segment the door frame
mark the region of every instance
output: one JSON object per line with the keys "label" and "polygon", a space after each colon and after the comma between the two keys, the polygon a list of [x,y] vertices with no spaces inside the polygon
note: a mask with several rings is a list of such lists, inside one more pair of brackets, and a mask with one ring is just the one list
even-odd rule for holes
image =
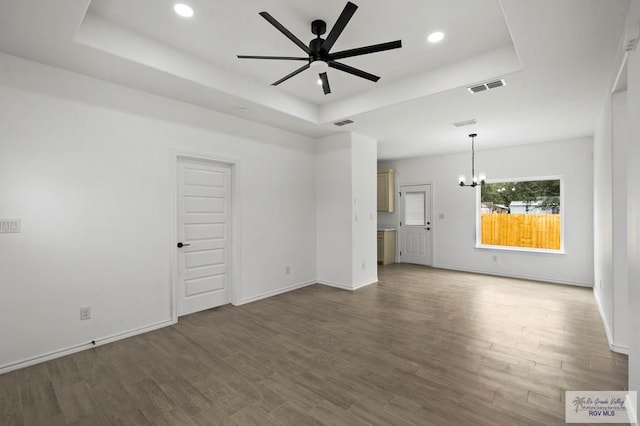
{"label": "door frame", "polygon": [[170,291],[170,311],[172,323],[178,323],[178,284],[179,280],[178,261],[178,252],[175,247],[178,240],[177,208],[178,204],[178,179],[179,169],[178,165],[180,160],[192,160],[227,166],[230,168],[231,183],[230,187],[231,195],[231,204],[230,237],[229,241],[230,249],[229,271],[228,278],[231,305],[238,305],[240,298],[241,275],[240,226],[240,190],[239,180],[240,160],[215,157],[204,154],[172,151],[170,157],[170,236],[171,240],[169,245]]}
{"label": "door frame", "polygon": [[396,249],[396,262],[401,263],[399,254],[400,250],[400,246],[399,242],[401,215],[404,211],[403,200],[400,200],[401,187],[406,186],[412,186],[429,185],[430,187],[428,203],[428,211],[431,218],[431,237],[429,243],[429,266],[433,267],[434,263],[434,253],[433,249],[434,243],[435,232],[433,210],[434,189],[434,185],[432,181],[426,181],[428,182],[410,183],[404,183],[396,182],[398,195],[397,212],[397,220],[396,222],[398,229],[397,233],[398,237],[398,243]]}

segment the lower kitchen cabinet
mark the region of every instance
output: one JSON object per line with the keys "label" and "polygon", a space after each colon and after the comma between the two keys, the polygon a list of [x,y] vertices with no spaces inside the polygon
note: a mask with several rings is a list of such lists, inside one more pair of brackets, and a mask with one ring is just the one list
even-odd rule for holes
{"label": "lower kitchen cabinet", "polygon": [[381,230],[377,231],[377,254],[378,264],[386,265],[388,264],[395,263],[396,253],[396,230],[388,230]]}

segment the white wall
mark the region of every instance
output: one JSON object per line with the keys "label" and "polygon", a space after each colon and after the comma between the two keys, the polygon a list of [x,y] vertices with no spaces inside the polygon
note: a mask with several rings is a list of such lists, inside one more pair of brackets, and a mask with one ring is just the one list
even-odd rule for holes
{"label": "white wall", "polygon": [[613,201],[612,186],[613,182],[612,169],[612,97],[607,96],[597,123],[594,139],[594,197],[593,208],[594,220],[593,224],[594,240],[594,292],[600,311],[609,341],[612,342],[613,306],[613,272],[612,257],[613,251],[612,206]]}
{"label": "white wall", "polygon": [[[0,56],[0,218],[21,218],[22,233],[0,235],[0,337],[0,372],[13,368],[16,363],[123,333],[166,324],[170,319],[170,252],[176,248],[171,233],[171,190],[175,175],[174,151],[239,161],[240,235],[241,275],[238,280],[238,304],[316,281],[315,179],[315,141],[294,134],[8,56]],[[79,321],[79,307],[92,306],[92,320]],[[285,275],[285,266],[291,266],[291,275]]]}
{"label": "white wall", "polygon": [[[640,50],[635,50],[629,55],[628,66],[628,110],[630,121],[630,138],[627,155],[627,177],[628,181],[627,192],[628,259],[629,273],[629,305],[630,321],[629,352],[629,390],[640,391],[640,255],[640,184],[640,138],[640,91]],[[635,1],[636,11],[640,11],[640,2]]]}
{"label": "white wall", "polygon": [[629,321],[628,300],[627,218],[627,170],[626,163],[629,139],[629,125],[627,105],[627,91],[612,94],[612,162],[614,166],[612,170],[612,262],[613,284],[613,308],[612,347],[616,350],[628,352]]}
{"label": "white wall", "polygon": [[353,275],[352,281],[354,289],[377,281],[377,199],[376,182],[377,170],[377,141],[358,134],[352,133],[352,156],[351,160],[353,189],[353,227],[352,231],[353,251],[352,267]]}
{"label": "white wall", "polygon": [[316,179],[317,211],[317,278],[319,282],[336,286],[351,287],[353,258],[352,245],[352,214],[351,199],[352,195],[351,174],[351,136],[348,132],[320,139],[317,144]]}
{"label": "white wall", "polygon": [[[591,286],[593,281],[593,236],[592,139],[585,138],[573,140],[534,144],[502,149],[476,151],[476,171],[487,173],[489,179],[503,179],[523,177],[562,175],[564,183],[564,202],[565,254],[534,253],[475,248],[476,240],[476,198],[474,189],[457,187],[457,176],[462,173],[469,173],[470,152],[461,154],[434,156],[379,163],[379,168],[396,168],[396,185],[432,182],[433,194],[433,266],[438,267],[528,278],[547,281]],[[380,226],[397,226],[397,213],[379,214]],[[476,147],[482,147],[481,136],[476,142]],[[439,218],[440,213],[444,214],[444,219]],[[497,261],[493,261],[493,256],[497,256]]]}
{"label": "white wall", "polygon": [[627,171],[626,162],[628,145],[627,92],[623,91],[606,97],[597,125],[594,140],[594,292],[611,348],[623,352],[628,352],[629,316],[627,303],[628,293],[627,238]]}
{"label": "white wall", "polygon": [[317,204],[317,272],[318,282],[336,287],[353,290],[377,281],[376,210],[376,174],[377,142],[373,139],[353,133],[346,133],[319,139],[317,147],[316,180]]}

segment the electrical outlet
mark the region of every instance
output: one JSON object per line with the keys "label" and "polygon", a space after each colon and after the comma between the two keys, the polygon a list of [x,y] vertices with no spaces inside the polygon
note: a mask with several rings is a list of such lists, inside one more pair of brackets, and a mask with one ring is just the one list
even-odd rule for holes
{"label": "electrical outlet", "polygon": [[0,219],[0,233],[19,233],[20,231],[20,219]]}
{"label": "electrical outlet", "polygon": [[285,274],[288,275],[290,274],[290,268],[288,265],[285,269]]}
{"label": "electrical outlet", "polygon": [[80,320],[87,320],[91,318],[91,307],[81,307],[80,310]]}
{"label": "electrical outlet", "polygon": [[362,262],[362,270],[365,270],[366,268],[366,262]]}

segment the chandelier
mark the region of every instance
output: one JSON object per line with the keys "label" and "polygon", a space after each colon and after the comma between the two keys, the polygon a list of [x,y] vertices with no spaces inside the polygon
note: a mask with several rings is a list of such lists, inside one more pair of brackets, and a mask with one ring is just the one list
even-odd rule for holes
{"label": "chandelier", "polygon": [[475,160],[474,143],[474,139],[477,135],[476,132],[468,135],[472,140],[472,165],[471,172],[472,170],[471,176],[472,182],[468,184],[465,183],[466,179],[465,174],[459,175],[458,184],[463,187],[465,186],[474,187],[480,185],[484,185],[486,180],[486,173],[479,173],[478,177],[475,174]]}

